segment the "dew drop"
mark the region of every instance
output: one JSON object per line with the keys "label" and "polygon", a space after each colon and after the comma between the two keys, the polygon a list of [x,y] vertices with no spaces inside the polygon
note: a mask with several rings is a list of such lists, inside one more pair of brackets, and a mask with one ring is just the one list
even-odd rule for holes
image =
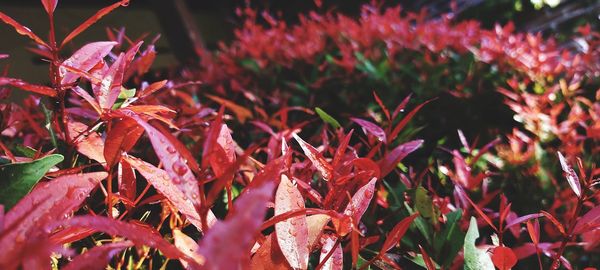
{"label": "dew drop", "polygon": [[175,154],[176,153],[176,149],[172,146],[170,144],[169,147],[168,145],[166,149],[167,151],[168,152],[172,154]]}
{"label": "dew drop", "polygon": [[186,167],[185,164],[180,161],[175,161],[177,162],[173,163],[172,168],[173,170],[176,174],[181,176],[187,173],[188,171],[187,165]]}
{"label": "dew drop", "polygon": [[179,185],[181,183],[181,179],[178,177],[176,177],[172,179],[172,182],[177,185]]}

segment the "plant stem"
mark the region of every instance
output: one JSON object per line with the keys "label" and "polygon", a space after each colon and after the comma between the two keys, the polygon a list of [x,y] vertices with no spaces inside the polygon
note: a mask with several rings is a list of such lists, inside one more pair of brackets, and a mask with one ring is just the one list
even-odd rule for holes
{"label": "plant stem", "polygon": [[581,211],[585,198],[583,197],[579,197],[578,200],[577,205],[572,217],[569,222],[569,226],[568,231],[566,237],[563,237],[563,240],[560,247],[559,251],[555,256],[551,265],[551,270],[557,270],[560,265],[560,258],[564,252],[567,245],[572,239],[574,237],[573,233],[575,226],[577,218],[579,215]]}

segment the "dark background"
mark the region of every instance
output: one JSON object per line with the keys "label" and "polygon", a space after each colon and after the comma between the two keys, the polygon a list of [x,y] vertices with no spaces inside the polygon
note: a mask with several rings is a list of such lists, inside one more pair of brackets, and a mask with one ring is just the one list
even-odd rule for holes
{"label": "dark background", "polygon": [[[157,44],[158,55],[153,68],[161,69],[195,62],[196,56],[193,51],[193,42],[190,32],[201,38],[196,40],[209,49],[216,49],[218,41],[229,41],[233,36],[233,28],[239,20],[234,13],[235,8],[245,6],[245,0],[222,0],[218,1],[198,0],[133,0],[128,7],[119,8],[75,39],[73,49],[88,42],[106,39],[105,27],[119,28],[125,26],[127,35],[134,38],[146,33],[151,35],[162,34],[161,38]],[[558,7],[545,6],[536,9],[530,0],[456,0],[456,16],[458,20],[477,19],[486,27],[492,27],[496,22],[505,23],[510,20],[514,21],[519,31],[541,32],[546,35],[553,35],[566,46],[577,46],[568,37],[578,25],[589,23],[597,30],[600,23],[600,0],[563,0]],[[37,83],[46,83],[47,66],[24,48],[32,45],[27,38],[18,35],[9,27],[3,24],[0,28],[0,53],[9,54],[10,58],[2,60],[4,64],[10,64],[9,76],[20,78]],[[262,10],[268,10],[292,23],[297,19],[297,14],[319,9],[323,11],[337,11],[356,16],[360,13],[360,5],[372,1],[347,0],[329,1],[323,0],[323,6],[318,9],[312,0],[277,0],[275,1],[251,1],[251,5]],[[106,0],[60,0],[55,14],[58,36],[63,37],[72,29],[101,8],[115,2]],[[39,0],[7,0],[0,2],[0,10],[30,28],[43,38],[48,28],[47,19]],[[385,6],[402,5],[405,10],[416,11],[426,8],[430,18],[434,19],[450,10],[450,1],[432,0],[379,1]]]}

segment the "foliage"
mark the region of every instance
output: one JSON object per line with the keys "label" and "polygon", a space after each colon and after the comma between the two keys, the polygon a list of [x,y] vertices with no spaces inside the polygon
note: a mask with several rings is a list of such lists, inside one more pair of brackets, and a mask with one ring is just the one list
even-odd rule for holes
{"label": "foliage", "polygon": [[[600,110],[597,77],[600,71],[598,43],[600,35],[583,26],[578,33],[589,49],[580,53],[563,49],[551,39],[515,32],[510,24],[487,31],[473,21],[454,22],[450,14],[438,20],[425,20],[424,14],[402,13],[400,7],[384,9],[366,5],[359,20],[331,12],[302,16],[298,25],[290,26],[264,12],[262,25],[255,9],[239,9],[246,19],[233,44],[223,45],[215,55],[205,51],[200,70],[183,70],[180,78],[147,82],[145,75],[156,55],[153,40],[131,39],[123,32],[108,31],[110,40],[88,43],[67,57],[63,48],[110,11],[129,3],[125,0],[101,9],[58,42],[54,22],[55,0],[41,1],[51,23],[47,41],[0,11],[0,19],[35,44],[31,50],[49,63],[50,85],[34,85],[4,74],[0,81],[5,99],[13,87],[32,94],[20,104],[3,101],[1,122],[2,180],[0,223],[0,269],[82,269],[111,267],[117,269],[238,269],[365,269],[416,268],[434,269],[551,268],[596,265],[600,224],[597,185],[597,160]],[[483,98],[514,121],[498,127]],[[448,119],[472,128],[457,133]],[[458,110],[440,111],[440,104],[454,104]],[[479,136],[472,143],[467,139],[470,134]]]}

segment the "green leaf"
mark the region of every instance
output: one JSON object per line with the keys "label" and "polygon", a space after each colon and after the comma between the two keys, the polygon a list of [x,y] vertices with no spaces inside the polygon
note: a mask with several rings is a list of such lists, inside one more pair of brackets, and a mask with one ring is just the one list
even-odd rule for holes
{"label": "green leaf", "polygon": [[51,110],[47,109],[45,105],[41,102],[43,112],[45,116],[46,128],[48,129],[53,146],[57,149],[58,149],[58,141],[57,136],[53,128],[52,127],[52,116],[53,112]]}
{"label": "green leaf", "polygon": [[434,249],[439,258],[444,266],[449,266],[454,260],[454,259],[463,246],[464,242],[465,234],[461,230],[459,224],[458,224],[462,215],[462,210],[459,210],[449,213],[446,216],[447,221],[442,232],[435,236],[434,245]]}
{"label": "green leaf", "polygon": [[415,194],[415,208],[420,214],[422,216],[426,218],[430,218],[433,217],[433,204],[432,200],[427,193],[427,190],[421,186],[420,186],[416,189]]}
{"label": "green leaf", "polygon": [[65,158],[61,155],[57,154],[53,154],[30,162],[13,163],[0,166],[0,204],[3,204],[6,209],[9,209],[13,206],[32,189],[35,184],[43,177],[50,168],[61,162]]}
{"label": "green leaf", "polygon": [[477,238],[479,238],[479,234],[475,217],[471,217],[470,224],[469,228],[465,237],[464,246],[464,270],[494,270],[495,268],[490,256],[484,251],[477,248],[475,245]]}
{"label": "green leaf", "polygon": [[330,115],[318,107],[316,107],[315,110],[316,112],[323,121],[329,124],[336,129],[341,127],[340,123]]}

